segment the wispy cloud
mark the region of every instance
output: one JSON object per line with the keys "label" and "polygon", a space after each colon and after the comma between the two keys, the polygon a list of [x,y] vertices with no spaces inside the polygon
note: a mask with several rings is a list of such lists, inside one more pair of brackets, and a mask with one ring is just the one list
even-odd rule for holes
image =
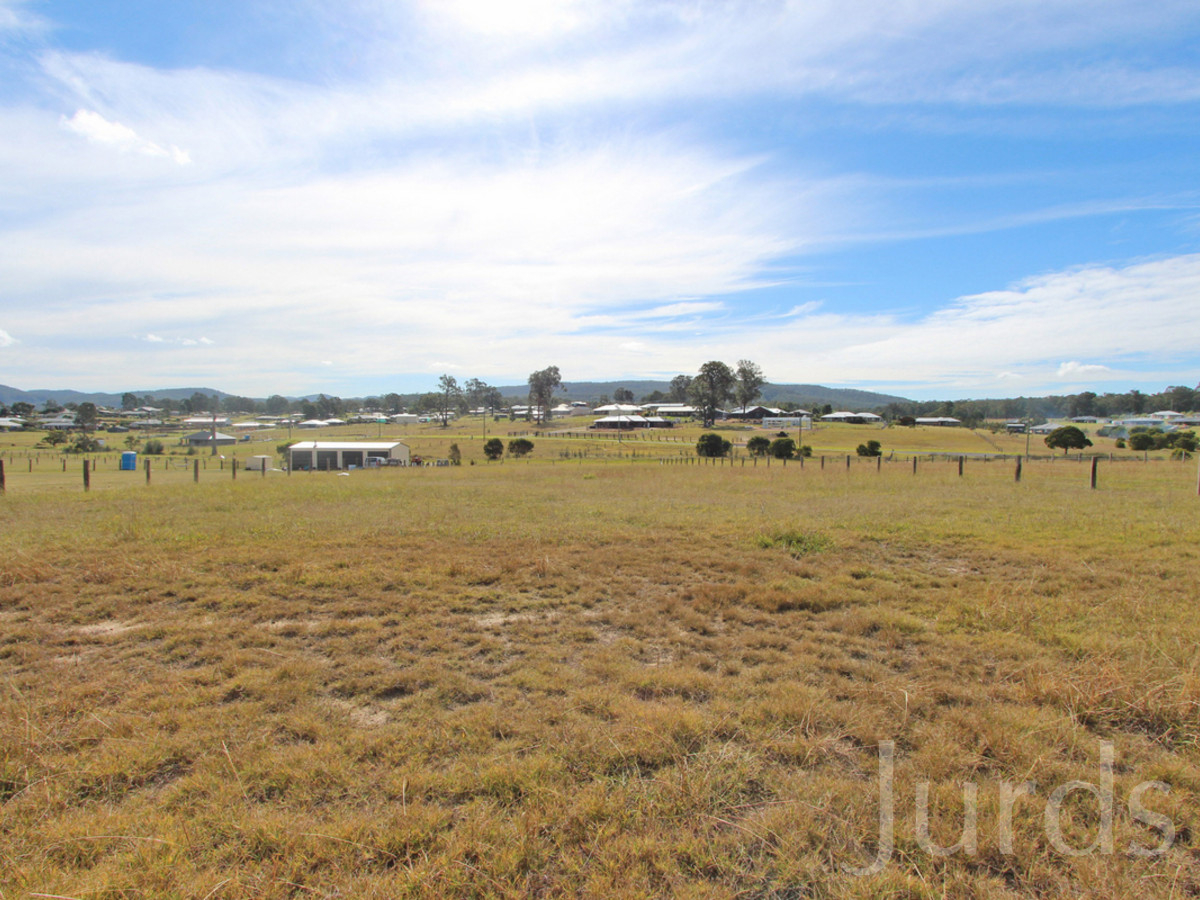
{"label": "wispy cloud", "polygon": [[166,158],[180,165],[186,165],[192,163],[188,153],[173,145],[167,149],[138,135],[135,131],[119,123],[109,121],[97,113],[91,111],[80,109],[70,118],[63,118],[63,125],[69,130],[86,138],[89,142],[110,146],[122,152],[132,152],[147,156]]}
{"label": "wispy cloud", "polygon": [[151,344],[170,344],[187,347],[202,346],[212,346],[216,342],[206,337],[195,338],[185,337],[176,337],[168,338],[152,333],[147,333],[139,339]]}
{"label": "wispy cloud", "polygon": [[15,338],[5,330],[0,329],[0,348],[11,346],[17,342]]}
{"label": "wispy cloud", "polygon": [[[48,369],[82,384],[126,362],[132,345],[163,378],[238,378],[237,391],[322,389],[322,366],[337,347],[338,372],[360,379],[443,369],[488,375],[525,372],[551,348],[577,361],[571,377],[693,369],[706,358],[755,356],[773,377],[992,384],[1019,377],[1024,385],[1068,377],[1118,377],[1122,358],[1192,353],[1198,259],[1174,244],[1159,261],[1069,268],[967,298],[928,295],[915,314],[900,315],[886,298],[852,312],[834,300],[783,292],[759,302],[768,289],[812,287],[796,260],[829,249],[1028,228],[1063,221],[1186,208],[1186,196],[1101,187],[1083,197],[930,211],[930,177],[847,171],[837,152],[793,143],[817,97],[841,115],[873,123],[885,105],[912,122],[931,109],[1102,109],[1191,103],[1200,98],[1200,66],[1148,52],[1200,27],[1200,10],[1189,0],[1081,5],[1073,0],[840,4],[832,0],[699,3],[688,0],[447,0],[314,2],[297,11],[326,26],[273,34],[294,58],[343,39],[353,50],[309,78],[215,64],[169,66],[46,45],[24,62],[39,68],[34,99],[1,103],[0,266],[11,301],[0,342],[8,364],[38,381]],[[942,189],[1002,191],[1028,175],[1006,171],[944,175]],[[0,0],[0,31],[31,27],[28,6]],[[1105,246],[1070,259],[1073,263],[1116,256]],[[743,118],[760,103],[770,108],[756,123]],[[1062,360],[1090,361],[1058,376]],[[1012,273],[974,283],[1003,285]]]}

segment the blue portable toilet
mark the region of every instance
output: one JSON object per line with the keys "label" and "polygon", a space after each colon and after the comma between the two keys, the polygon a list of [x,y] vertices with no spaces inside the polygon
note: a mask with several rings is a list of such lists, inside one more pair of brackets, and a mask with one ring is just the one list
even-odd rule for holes
{"label": "blue portable toilet", "polygon": [[133,451],[126,451],[121,454],[120,467],[120,471],[136,471],[137,467],[137,453]]}

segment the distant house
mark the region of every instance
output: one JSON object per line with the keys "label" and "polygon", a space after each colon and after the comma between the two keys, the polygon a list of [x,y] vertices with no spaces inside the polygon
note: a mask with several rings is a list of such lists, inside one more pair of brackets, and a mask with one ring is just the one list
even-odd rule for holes
{"label": "distant house", "polygon": [[688,418],[696,415],[697,411],[695,407],[679,404],[665,404],[657,406],[656,411],[659,416],[677,418]]}
{"label": "distant house", "polygon": [[183,425],[190,427],[217,426],[228,426],[230,422],[229,417],[208,415],[206,416],[194,416],[183,419]]}
{"label": "distant house", "polygon": [[407,465],[410,460],[410,448],[402,442],[364,442],[301,441],[288,447],[289,466],[293,471],[334,470],[392,464]]}
{"label": "distant house", "polygon": [[844,411],[838,411],[820,417],[822,422],[834,423],[857,424],[870,424],[882,422],[882,417],[872,413],[866,412],[859,413]]}
{"label": "distant house", "polygon": [[763,406],[752,406],[744,409],[731,411],[726,414],[728,418],[751,420],[758,420],[768,417],[778,417],[783,415],[783,410],[775,408],[771,408]]}
{"label": "distant house", "polygon": [[38,427],[45,430],[71,430],[77,427],[76,417],[73,413],[63,412],[52,418],[43,420],[39,422]]}
{"label": "distant house", "polygon": [[962,425],[961,420],[951,417],[917,417],[914,422],[918,425],[923,425],[947,427],[952,427]]}
{"label": "distant house", "polygon": [[651,427],[649,420],[641,415],[610,415],[596,419],[589,427],[593,429],[605,429],[628,430]]}
{"label": "distant house", "polygon": [[237,443],[237,438],[220,432],[215,432],[215,437],[211,430],[199,431],[188,435],[183,439],[189,446],[198,447],[228,446]]}
{"label": "distant house", "polygon": [[1026,423],[1013,421],[1015,422],[1007,422],[1005,427],[1007,433],[1019,433],[1021,434],[1026,433],[1027,429]]}
{"label": "distant house", "polygon": [[6,418],[0,418],[0,431],[9,431],[20,430],[24,428],[24,423],[19,419],[4,417]]}

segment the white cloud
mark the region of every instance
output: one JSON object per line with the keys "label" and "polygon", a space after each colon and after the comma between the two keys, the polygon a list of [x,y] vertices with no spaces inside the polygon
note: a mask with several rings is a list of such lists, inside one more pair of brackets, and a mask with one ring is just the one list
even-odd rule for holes
{"label": "white cloud", "polygon": [[11,346],[18,342],[15,338],[5,330],[0,329],[0,348]]}
{"label": "white cloud", "polygon": [[[1056,379],[1073,375],[1097,382],[1131,378],[1130,364],[1145,368],[1193,359],[1200,342],[1200,321],[1195,314],[1195,298],[1200,295],[1200,255],[1187,255],[1125,265],[1084,267],[1030,278],[1007,289],[957,299],[933,313],[909,322],[894,316],[817,315],[795,320],[786,327],[757,335],[769,348],[771,336],[785,346],[790,332],[811,349],[803,363],[814,378],[840,383],[869,380],[880,383],[918,383],[997,388],[1019,376],[1029,382],[1026,390],[1059,389]],[[1064,356],[1107,360],[1101,363],[1060,362]],[[763,357],[781,366],[786,358],[769,350]]]}
{"label": "white cloud", "polygon": [[1111,367],[1097,364],[1084,364],[1078,361],[1061,362],[1055,374],[1061,378],[1073,378],[1093,376],[1111,372]]}
{"label": "white cloud", "polygon": [[170,159],[178,165],[187,165],[192,162],[188,153],[173,145],[168,148],[164,148],[153,142],[140,137],[134,130],[117,122],[111,122],[99,114],[88,110],[78,109],[70,119],[62,118],[63,125],[69,130],[86,138],[89,142],[111,146],[123,152],[133,152],[143,155]]}

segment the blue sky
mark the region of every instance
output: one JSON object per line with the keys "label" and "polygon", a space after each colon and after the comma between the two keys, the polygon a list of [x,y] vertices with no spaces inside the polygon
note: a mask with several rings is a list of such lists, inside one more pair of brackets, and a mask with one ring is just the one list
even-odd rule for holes
{"label": "blue sky", "polygon": [[20,387],[109,390],[204,385],[244,394],[329,392],[347,395],[430,389],[442,372],[511,384],[552,363],[570,380],[672,377],[712,358],[757,360],[771,381],[855,386],[928,399],[1194,386],[1200,379],[1200,5],[1193,1],[1059,0],[805,0],[410,0],[136,2],[0,0],[0,381]]}

